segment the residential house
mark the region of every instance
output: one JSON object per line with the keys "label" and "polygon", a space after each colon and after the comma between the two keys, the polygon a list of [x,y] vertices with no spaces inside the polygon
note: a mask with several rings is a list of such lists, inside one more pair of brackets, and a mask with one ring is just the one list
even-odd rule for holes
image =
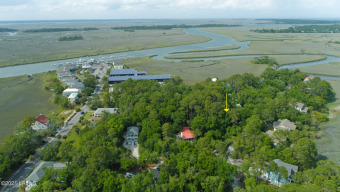
{"label": "residential house", "polygon": [[124,69],[125,68],[124,64],[120,61],[115,61],[111,64],[113,64],[113,69]]}
{"label": "residential house", "polygon": [[42,130],[46,130],[49,126],[49,121],[45,115],[43,115],[41,114],[34,119],[36,120],[33,126],[32,125],[32,129],[37,131]]}
{"label": "residential house", "polygon": [[295,108],[296,109],[300,111],[300,112],[307,113],[309,108],[307,107],[302,103],[296,103]]}
{"label": "residential house", "polygon": [[191,132],[190,127],[185,127],[187,126],[183,127],[181,131],[180,136],[183,140],[184,141],[193,141],[195,137],[193,133]]}
{"label": "residential house", "polygon": [[284,120],[279,119],[279,120],[273,123],[274,131],[279,130],[287,130],[291,131],[296,129],[296,125],[292,122],[287,119],[282,119]]}
{"label": "residential house", "polygon": [[280,139],[275,137],[274,134],[275,131],[271,130],[269,130],[265,133],[273,140],[274,146],[276,146],[276,147],[280,145],[278,144],[282,144],[281,143],[286,141],[286,139]]}
{"label": "residential house", "polygon": [[125,144],[128,145],[132,146],[136,146],[138,145],[137,138],[138,140],[139,131],[139,127],[135,126],[132,126],[127,128],[126,137]]}
{"label": "residential house", "polygon": [[64,90],[62,94],[64,97],[67,97],[73,93],[79,93],[80,91],[80,89],[76,88],[68,88]]}
{"label": "residential house", "polygon": [[36,183],[45,175],[44,170],[45,167],[52,167],[56,170],[62,169],[66,167],[66,164],[63,163],[50,161],[51,162],[46,161],[42,161],[33,171],[26,179],[26,186],[25,191],[29,191],[33,186],[36,186]]}
{"label": "residential house", "polygon": [[78,98],[78,93],[71,93],[68,97],[68,101],[69,101],[71,105],[75,105],[76,103],[75,102]]}
{"label": "residential house", "polygon": [[149,172],[151,172],[155,175],[154,176],[153,178],[155,179],[159,179],[160,175],[160,167],[155,167],[150,169],[149,168]]}
{"label": "residential house", "polygon": [[279,171],[277,172],[276,172],[269,170],[262,175],[261,177],[266,180],[267,180],[272,184],[279,187],[285,184],[294,183],[294,179],[293,181],[292,176],[293,175],[298,171],[298,166],[297,166],[283,162],[279,159],[275,159],[273,160],[278,166],[279,169],[282,165],[287,171],[288,174],[286,179],[282,175],[281,176]]}
{"label": "residential house", "polygon": [[118,109],[119,108],[97,108],[97,110],[93,113],[93,117],[100,117],[104,111],[105,111],[110,114],[117,113]]}
{"label": "residential house", "polygon": [[306,82],[311,80],[315,77],[309,76],[305,78],[304,81],[305,82]]}

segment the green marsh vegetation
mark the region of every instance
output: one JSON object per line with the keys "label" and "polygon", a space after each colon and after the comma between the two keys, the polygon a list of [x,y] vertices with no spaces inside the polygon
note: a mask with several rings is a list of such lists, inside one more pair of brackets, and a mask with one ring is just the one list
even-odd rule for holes
{"label": "green marsh vegetation", "polygon": [[13,134],[15,126],[27,116],[29,115],[36,116],[42,113],[46,114],[57,108],[50,100],[52,96],[51,92],[45,90],[43,85],[45,78],[45,74],[44,73],[40,74],[34,74],[30,80],[27,75],[0,79],[0,119],[1,123],[0,130],[1,131],[0,140],[1,141],[8,135]]}
{"label": "green marsh vegetation", "polygon": [[[2,40],[0,46],[1,51],[0,54],[0,67],[56,60],[112,53],[146,49],[179,45],[197,43],[211,40],[209,38],[193,35],[186,35],[181,29],[161,30],[141,30],[130,33],[118,30],[113,30],[108,27],[93,25],[100,30],[94,30],[84,31],[80,34],[84,39],[80,41],[58,41],[58,37],[65,36],[74,35],[72,31],[33,33],[22,33],[21,31],[26,29],[28,27],[34,28],[33,23],[32,26],[16,26],[19,30],[15,36],[10,36],[6,33],[1,33],[0,37]],[[80,24],[76,24],[76,28],[83,28]]]}
{"label": "green marsh vegetation", "polygon": [[251,30],[258,33],[340,33],[340,25],[338,24],[336,25],[313,25],[295,26],[291,27],[282,29],[259,29]]}
{"label": "green marsh vegetation", "polygon": [[33,29],[25,30],[22,32],[27,33],[34,33],[51,32],[57,32],[74,31],[85,31],[100,30],[96,27],[85,27],[83,28],[49,28]]}
{"label": "green marsh vegetation", "polygon": [[116,27],[112,27],[112,29],[117,30],[123,30],[129,32],[133,32],[136,30],[170,30],[176,28],[182,28],[180,29],[187,28],[194,28],[213,27],[237,27],[241,25],[227,24],[203,24],[193,25],[181,24],[179,25],[155,25],[149,26],[145,25],[137,26],[128,26]]}
{"label": "green marsh vegetation", "polygon": [[0,28],[0,32],[14,32],[19,31],[17,29],[5,28]]}
{"label": "green marsh vegetation", "polygon": [[229,51],[229,53],[225,53],[225,55],[243,55],[256,54],[267,55],[276,54],[280,55],[287,54],[296,54],[301,55],[305,54],[314,55],[329,55],[336,56],[340,57],[340,44],[328,43],[330,41],[335,42],[340,40],[340,36],[335,33],[258,33],[251,31],[257,28],[244,26],[243,27],[219,28],[204,28],[203,30],[210,32],[231,36],[232,37],[239,41],[251,41],[249,49]]}
{"label": "green marsh vegetation", "polygon": [[185,53],[200,52],[205,52],[216,51],[231,50],[240,48],[240,46],[238,45],[228,45],[226,46],[213,48],[199,49],[186,51],[180,52],[175,52],[172,54]]}
{"label": "green marsh vegetation", "polygon": [[75,35],[73,36],[63,36],[58,39],[58,41],[70,41],[79,40],[83,40],[83,37],[80,35]]}

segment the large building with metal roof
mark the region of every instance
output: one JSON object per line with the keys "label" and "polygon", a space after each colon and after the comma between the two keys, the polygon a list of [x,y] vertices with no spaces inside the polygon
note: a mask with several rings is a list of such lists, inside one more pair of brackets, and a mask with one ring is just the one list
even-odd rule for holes
{"label": "large building with metal roof", "polygon": [[147,79],[152,80],[156,80],[162,82],[162,81],[170,79],[172,77],[168,74],[154,75],[149,75],[144,71],[139,71],[135,69],[131,68],[133,69],[112,69],[110,72],[110,76],[108,79],[108,80],[110,84],[117,83],[125,81],[129,79],[138,80]]}

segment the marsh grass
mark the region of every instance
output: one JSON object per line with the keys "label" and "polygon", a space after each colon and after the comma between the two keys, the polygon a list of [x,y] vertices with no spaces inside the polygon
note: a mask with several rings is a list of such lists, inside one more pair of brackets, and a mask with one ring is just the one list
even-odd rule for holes
{"label": "marsh grass", "polygon": [[0,33],[0,49],[2,50],[0,53],[0,67],[23,64],[24,64],[72,58],[95,55],[146,49],[171,46],[196,43],[202,42],[210,40],[209,38],[193,35],[186,35],[181,29],[165,30],[151,30],[145,31],[127,32],[105,28],[100,28],[100,30],[89,31],[85,31],[77,34],[81,35],[84,39],[81,41],[58,41],[59,37],[64,36],[75,35],[75,32],[61,32],[39,33],[30,34],[19,31],[16,36],[8,36],[7,33]]}
{"label": "marsh grass", "polygon": [[8,78],[0,78],[0,123],[1,121],[0,130],[0,141],[4,139],[8,135],[13,134],[14,127],[27,116],[30,115],[36,116],[42,113],[46,113],[51,111],[57,108],[57,106],[50,102],[50,100],[52,93],[48,91],[44,90],[43,83],[45,78],[44,75],[46,74],[34,74],[32,80],[28,80],[28,76],[20,76]]}
{"label": "marsh grass", "polygon": [[223,59],[216,60],[212,61],[200,61],[192,62],[188,61],[180,62],[172,62],[155,60],[148,57],[140,57],[142,58],[137,58],[122,60],[128,67],[135,68],[139,70],[146,71],[152,74],[169,73],[173,76],[178,76],[182,78],[185,83],[190,84],[194,84],[203,81],[208,77],[212,78],[214,77],[222,79],[227,78],[234,74],[240,74],[248,72],[257,75],[261,74],[267,66],[267,65],[258,64],[256,65],[250,62],[252,58]]}

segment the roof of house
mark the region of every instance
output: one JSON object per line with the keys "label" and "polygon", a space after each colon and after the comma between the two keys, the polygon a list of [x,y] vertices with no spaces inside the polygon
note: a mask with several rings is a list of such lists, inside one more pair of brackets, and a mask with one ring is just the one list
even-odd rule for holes
{"label": "roof of house", "polygon": [[131,78],[131,79],[136,80],[148,79],[149,80],[167,80],[171,78],[172,77],[168,74],[164,74],[162,75],[146,75],[130,76],[119,76],[109,77],[109,82],[120,82],[125,81]]}
{"label": "roof of house", "polygon": [[48,120],[46,116],[41,114],[35,118],[35,120],[43,124],[47,124],[48,122]]}
{"label": "roof of house", "polygon": [[122,66],[124,64],[120,61],[113,61],[113,65],[116,66]]}
{"label": "roof of house", "polygon": [[288,130],[292,131],[290,130],[294,130],[296,129],[296,125],[292,122],[287,119],[281,120],[280,118],[279,120],[273,123],[274,130],[275,129]]}
{"label": "roof of house", "polygon": [[190,127],[183,127],[181,131],[183,139],[193,139],[194,138],[194,134],[191,132]]}
{"label": "roof of house", "polygon": [[96,108],[98,109],[94,112],[93,116],[99,116],[105,111],[111,114],[116,113],[117,113],[118,108]]}
{"label": "roof of house", "polygon": [[71,93],[68,98],[76,98],[78,95],[78,93]]}
{"label": "roof of house", "polygon": [[160,172],[159,168],[153,168],[148,170],[150,171],[148,172],[152,172],[154,174],[154,178],[158,179],[160,176]]}
{"label": "roof of house", "polygon": [[131,126],[127,128],[127,135],[131,134],[136,135],[138,135],[139,131],[139,127],[135,126]]}
{"label": "roof of house", "polygon": [[289,176],[293,173],[293,174],[297,172],[298,170],[298,166],[297,166],[283,162],[279,159],[275,159],[273,160],[278,166],[279,167],[284,166],[286,169],[288,173],[288,177]]}
{"label": "roof of house", "polygon": [[132,69],[111,69],[110,74],[110,76],[125,76],[144,75],[148,74],[144,71],[140,72],[135,69],[131,68]]}
{"label": "roof of house", "polygon": [[309,76],[305,78],[304,81],[308,81],[313,79],[315,77]]}
{"label": "roof of house", "polygon": [[68,88],[64,90],[63,93],[69,92],[73,93],[71,92],[76,92],[76,93],[80,91],[79,89],[75,88]]}
{"label": "roof of house", "polygon": [[44,172],[43,168],[46,167],[53,167],[55,169],[62,169],[66,167],[66,164],[58,162],[48,161],[42,161],[33,171],[26,179],[26,181],[34,181],[36,182],[43,177],[45,173]]}
{"label": "roof of house", "polygon": [[296,108],[301,111],[306,113],[307,112],[309,108],[307,107],[305,107],[303,103],[296,103]]}

